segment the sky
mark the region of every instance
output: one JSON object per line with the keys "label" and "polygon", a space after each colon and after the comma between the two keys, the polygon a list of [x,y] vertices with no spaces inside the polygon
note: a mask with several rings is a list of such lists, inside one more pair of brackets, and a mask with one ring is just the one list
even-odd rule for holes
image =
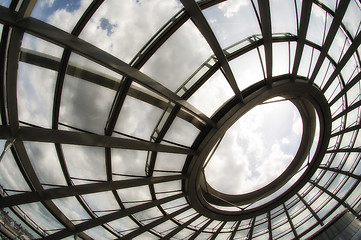
{"label": "sky", "polygon": [[205,169],[206,178],[210,185],[219,191],[230,194],[242,194],[256,190],[266,185],[279,176],[291,162],[297,151],[299,146],[302,134],[302,122],[296,107],[291,103],[286,101],[284,102],[270,103],[258,106],[248,112],[237,121],[226,133],[217,149]]}
{"label": "sky", "polygon": [[[217,190],[227,193],[246,193],[262,187],[277,177],[288,166],[299,146],[302,123],[295,107],[289,102],[265,104],[252,110],[231,127],[205,170],[207,181]],[[159,29],[183,7],[178,0],[163,1],[159,0],[120,1],[110,0],[101,5],[79,36],[84,40],[128,63]],[[205,39],[191,21],[187,21],[159,49],[140,70],[174,92],[213,54]],[[98,134],[104,134],[104,128],[116,91],[67,75],[65,79],[60,108],[60,122],[78,128]],[[51,129],[52,105],[57,72],[24,63],[20,63],[18,73],[18,106],[19,120]],[[250,0],[234,1],[219,4],[202,11],[223,48],[227,47],[252,35],[262,34]],[[164,110],[127,95],[114,130],[148,141]],[[107,180],[103,148],[63,145],[65,159],[71,177]],[[51,24],[70,33],[91,0],[75,1],[45,0],[38,2],[31,16]],[[26,142],[25,146],[32,164],[41,182],[63,186],[66,184],[53,144]],[[234,94],[223,74],[218,70],[188,101],[210,118]],[[261,58],[255,49],[229,63],[241,90],[263,79],[264,47],[259,47]],[[113,173],[145,176],[144,168],[147,158],[146,151],[112,149]],[[293,9],[293,1],[272,0],[270,5],[273,33],[287,32],[296,35],[296,13]],[[10,189],[29,191],[29,189],[9,151],[0,164],[0,183]],[[177,117],[164,139],[190,147],[200,132],[194,125]],[[307,39],[322,45],[324,24],[329,28],[333,18],[317,6],[313,5]],[[273,45],[273,72],[274,76],[289,73],[289,56],[294,57],[296,44],[278,43]],[[59,228],[61,224],[39,203],[23,205],[23,209],[45,229]],[[61,59],[63,48],[25,33],[22,46]],[[53,200],[70,220],[90,219],[74,197]],[[158,153],[155,170],[181,171],[186,155],[166,153]],[[84,199],[91,208],[97,210],[115,210],[120,208],[110,193],[85,195]],[[145,186],[127,190],[117,190],[123,201],[150,201],[150,191]],[[298,74],[305,76],[312,70],[320,53],[305,46]],[[359,32],[357,24],[361,18],[355,2],[351,1],[344,22],[353,37]],[[345,42],[345,33],[338,31],[329,51],[331,57],[338,59],[344,55],[340,52]],[[73,53],[70,59],[71,64],[101,72],[105,71],[103,67]],[[352,57],[341,72],[345,79],[352,79],[356,74],[357,60]],[[109,224],[118,231],[135,227],[133,221],[128,218],[123,218]],[[324,62],[315,81],[318,86],[324,86],[323,76],[330,76],[332,72]],[[156,191],[179,190],[181,181],[155,185]],[[141,220],[160,215],[159,211],[153,209],[136,216]],[[348,92],[349,103],[360,99],[360,90],[356,88]],[[335,83],[325,94],[330,100],[342,89]],[[106,234],[101,227],[86,232],[97,239]],[[357,120],[358,112],[350,112],[347,125],[351,127]],[[121,82],[123,76],[106,69],[106,74]],[[353,140],[349,136],[341,143],[346,147]],[[74,180],[74,184],[84,184],[88,181]],[[341,106],[340,102],[333,106],[335,112]],[[169,228],[167,224],[159,227],[159,231]],[[7,1],[0,0],[0,5],[7,5]],[[126,177],[114,176],[115,181]],[[283,11],[286,6],[293,11]],[[133,206],[133,202],[124,205]],[[59,129],[70,130],[65,127]]]}

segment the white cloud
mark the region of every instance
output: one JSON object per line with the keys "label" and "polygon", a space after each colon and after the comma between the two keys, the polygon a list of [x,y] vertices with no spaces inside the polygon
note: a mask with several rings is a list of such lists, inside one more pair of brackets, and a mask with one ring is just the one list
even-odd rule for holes
{"label": "white cloud", "polygon": [[65,186],[67,185],[55,150],[54,144],[50,143],[46,143],[24,142],[25,146],[31,162],[40,182],[43,183],[53,184]]}
{"label": "white cloud", "polygon": [[158,108],[132,97],[127,96],[125,100],[120,113],[115,129],[116,130],[121,132],[127,134],[148,140],[150,137],[160,118],[163,113],[162,109]]}
{"label": "white cloud", "polygon": [[65,31],[71,32],[72,29],[76,24],[85,10],[89,5],[91,1],[92,0],[81,0],[79,8],[74,11],[69,11],[68,12],[66,8],[59,9],[49,16],[47,20],[48,22],[49,23]]}
{"label": "white cloud", "polygon": [[[64,198],[56,199],[52,200],[54,203],[68,219],[73,220],[89,219],[91,218],[76,198],[77,197],[68,197]],[[77,223],[79,222],[75,222],[73,223]]]}
{"label": "white cloud", "polygon": [[[11,151],[7,151],[4,156],[0,163],[0,182],[3,188],[7,189],[16,190],[30,191],[31,190],[27,184],[18,167],[12,155]],[[10,195],[14,194],[14,192],[9,191],[8,194]],[[3,147],[1,147],[0,149],[1,153],[3,151]]]}
{"label": "white cloud", "polygon": [[226,1],[218,5],[218,8],[223,11],[225,17],[230,18],[234,16],[239,10],[242,7],[240,6],[245,6],[250,4],[250,1],[244,0],[229,0],[231,1]]}
{"label": "white cloud", "polygon": [[52,111],[53,103],[53,97],[55,86],[56,72],[52,71],[42,68],[31,65],[20,63],[19,66],[18,83],[18,87],[17,91],[18,99],[19,119],[26,122],[45,127],[51,127]]}
{"label": "white cloud", "polygon": [[[118,57],[124,61],[129,62],[141,48],[160,28],[163,25],[182,7],[176,0],[168,1],[163,1],[159,0],[151,1],[112,1],[105,1],[99,8],[85,27],[80,36],[98,47],[105,50]],[[109,21],[110,24],[115,26],[112,34],[108,35],[108,30],[100,28],[101,19],[105,19]]]}
{"label": "white cloud", "polygon": [[278,177],[286,168],[292,160],[298,148],[301,138],[291,131],[293,125],[291,120],[296,109],[292,103],[288,102],[280,102],[278,103],[271,103],[259,106],[247,113],[231,127],[226,134],[210,162],[205,170],[207,179],[210,185],[219,191],[232,194],[237,194],[251,192],[269,183]]}
{"label": "white cloud", "polygon": [[196,93],[191,96],[188,101],[208,116],[210,116],[223,104],[234,95],[234,93],[231,88],[229,84],[221,72],[222,71],[217,71],[203,86],[196,91]]}
{"label": "white cloud", "polygon": [[40,3],[41,7],[49,7],[49,8],[53,6],[55,0],[44,0],[40,1]]}

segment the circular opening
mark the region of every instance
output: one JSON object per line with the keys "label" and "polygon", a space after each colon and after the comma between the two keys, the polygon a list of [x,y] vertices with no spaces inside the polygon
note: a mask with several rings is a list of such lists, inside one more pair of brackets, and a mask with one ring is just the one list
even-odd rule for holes
{"label": "circular opening", "polygon": [[295,105],[289,101],[283,98],[277,97],[269,100],[253,108],[232,125],[211,151],[204,165],[205,177],[208,184],[217,191],[227,194],[245,194],[260,189],[279,177],[290,164],[294,158],[299,148],[302,136],[302,120],[299,112]]}

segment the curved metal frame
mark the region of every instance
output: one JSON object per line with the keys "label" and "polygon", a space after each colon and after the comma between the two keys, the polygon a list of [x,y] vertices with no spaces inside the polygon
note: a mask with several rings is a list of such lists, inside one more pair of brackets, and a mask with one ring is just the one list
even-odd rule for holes
{"label": "curved metal frame", "polygon": [[[290,35],[274,36],[271,28],[270,5],[268,1],[250,1],[263,35],[257,39],[249,40],[249,44],[233,52],[221,48],[219,43],[201,10],[214,6],[224,0],[208,0],[196,2],[192,0],[182,0],[183,8],[158,31],[128,64],[80,39],[78,35],[103,1],[93,0],[70,34],[29,16],[36,1],[23,1],[13,0],[9,8],[0,7],[0,21],[4,26],[1,39],[0,64],[0,100],[1,114],[0,139],[6,139],[12,155],[31,192],[6,195],[13,189],[3,189],[0,193],[0,206],[9,207],[39,235],[51,239],[74,235],[83,239],[92,239],[83,231],[100,225],[116,238],[133,238],[147,231],[159,238],[169,238],[186,229],[194,232],[190,239],[195,239],[203,232],[212,234],[211,239],[227,232],[233,240],[238,232],[247,231],[248,239],[260,235],[253,230],[260,225],[258,215],[267,214],[269,238],[279,238],[289,232],[276,236],[271,220],[284,213],[295,238],[307,236],[313,229],[320,228],[341,206],[360,218],[358,207],[360,199],[352,203],[346,203],[350,194],[355,195],[360,181],[356,168],[360,161],[360,155],[356,158],[353,168],[344,169],[345,163],[352,153],[360,154],[361,149],[354,145],[359,133],[360,122],[347,126],[346,121],[350,112],[361,108],[361,100],[348,99],[347,93],[360,82],[361,73],[357,73],[350,81],[344,80],[341,71],[351,57],[355,55],[360,66],[360,59],[358,49],[361,43],[360,32],[353,38],[342,22],[350,1],[340,0],[335,12],[317,0],[302,2],[300,21],[297,25],[297,36]],[[231,197],[215,191],[210,195],[204,191],[205,182],[199,182],[200,176],[195,176],[204,156],[217,138],[211,138],[222,132],[239,117],[261,99],[262,94],[268,95],[282,86],[300,85],[304,92],[285,88],[282,96],[298,94],[303,96],[294,101],[304,120],[304,135],[296,159],[285,173],[265,188],[248,195]],[[209,44],[217,61],[182,94],[172,92],[139,70],[168,39],[188,20],[192,21]],[[112,89],[117,92],[105,126],[104,135],[94,134],[69,126],[73,131],[59,129],[59,113],[63,81],[66,74]],[[52,129],[42,129],[19,120],[17,105],[17,67],[20,61],[58,71],[53,106]],[[159,125],[159,135],[149,141],[131,136],[121,137],[114,129],[126,96],[132,96],[171,113],[164,115],[165,125]],[[107,181],[79,186],[74,184],[65,161],[62,144],[71,144],[103,147],[105,152]],[[313,133],[313,123],[306,115],[313,115],[315,108],[323,130],[319,146],[312,163],[294,187],[270,202],[259,207],[235,213],[226,212],[212,207],[208,203],[226,205],[212,195],[216,195],[234,204],[256,201],[259,197],[272,194],[276,189],[268,189],[274,183],[279,188],[297,170],[304,157],[303,150],[309,150],[309,138]],[[40,181],[29,159],[24,141],[54,143],[59,161],[67,186],[57,186],[53,189],[46,189]],[[217,71],[221,70],[236,95],[210,119],[186,101]],[[264,81],[241,92],[229,66],[230,61],[254,49],[258,50],[263,45],[265,52]],[[150,156],[147,168],[147,177],[134,176],[135,180],[113,181],[111,148],[146,150]],[[40,202],[65,228],[57,233],[49,234],[29,222],[16,205],[31,202]],[[322,47],[306,39],[312,4],[317,4],[323,11],[334,17]],[[172,142],[165,142],[164,136],[176,118],[184,119],[202,131],[191,148]],[[273,62],[272,49],[274,42],[297,42],[293,65],[285,76],[273,76],[272,69]],[[57,59],[21,48],[21,42],[24,32],[29,33],[64,47],[62,58]],[[119,206],[119,211],[99,217],[80,195],[84,194],[111,190]],[[158,152],[183,154],[188,156],[182,172],[161,177],[153,177]],[[74,223],[53,203],[53,199],[73,195],[91,218],[80,224]],[[116,190],[134,186],[148,186],[153,202],[141,204],[136,208],[125,207]],[[121,82],[105,74],[95,72],[90,69],[79,69],[68,62],[73,51],[125,76]],[[305,44],[321,52],[308,82],[307,76],[297,76]],[[320,209],[312,209],[313,200],[305,199],[312,189],[317,189],[338,203],[325,214],[319,217]],[[301,203],[312,213],[308,217],[317,220],[309,229],[299,233],[297,224],[292,223],[295,216],[289,209]],[[333,59],[328,53],[338,28],[343,30],[351,44],[341,59]],[[183,193],[175,191],[173,196],[160,199],[153,185],[178,179],[183,181]],[[139,228],[125,235],[116,231],[106,223],[127,215]],[[318,91],[312,85],[326,58],[335,69]],[[148,224],[143,223],[133,214],[156,206],[164,216]],[[186,195],[190,203],[171,213],[161,205],[165,202],[182,198]],[[322,96],[336,80],[342,89],[332,98],[326,101]],[[156,231],[154,227],[171,220],[177,227],[165,234]],[[328,189],[337,177],[343,176],[346,180],[333,192]],[[350,145],[346,148],[340,148],[344,136],[349,133],[353,134]],[[184,222],[179,216],[193,209],[199,210],[199,214],[192,215]],[[354,182],[344,195],[339,196],[341,189],[350,178]],[[337,168],[331,167],[338,154],[344,154],[344,160]],[[319,184],[326,172],[334,173],[326,185]],[[193,223],[200,214],[210,217],[195,227]],[[328,112],[338,101],[342,101],[341,110],[334,113]],[[331,133],[331,124],[341,119],[341,126]],[[328,138],[336,138],[335,144],[326,150]],[[150,90],[146,91],[131,84],[134,80]],[[235,219],[233,227],[227,228],[226,222]],[[210,228],[214,219],[223,220],[218,224]],[[249,225],[241,225],[241,219],[249,219]],[[304,192],[298,192],[302,186],[308,186]],[[330,155],[328,160],[321,158],[326,154]],[[280,205],[282,210],[273,212]],[[327,162],[320,166],[320,161]]]}
{"label": "curved metal frame", "polygon": [[[259,215],[270,210],[276,206],[284,202],[303,186],[303,184],[309,180],[316,170],[326,151],[330,137],[331,127],[331,114],[326,100],[319,89],[305,81],[299,81],[281,80],[274,83],[271,88],[261,83],[250,87],[244,92],[251,91],[249,95],[243,94],[244,98],[244,105],[231,100],[226,106],[218,111],[222,113],[220,119],[215,120],[220,127],[216,130],[212,130],[207,133],[200,135],[201,139],[196,139],[201,143],[196,150],[200,153],[193,157],[187,171],[188,178],[185,181],[185,190],[188,194],[188,198],[191,204],[200,212],[213,219],[224,220],[240,220]],[[287,169],[275,180],[259,190],[245,194],[237,195],[231,195],[218,192],[206,183],[202,173],[204,163],[213,147],[231,126],[241,117],[254,107],[269,99],[277,96],[289,98],[299,98],[294,103],[299,110],[303,121],[303,135],[299,149],[294,159]],[[307,156],[313,140],[315,125],[315,110],[319,118],[320,128],[320,134],[316,151],[306,171],[293,186],[279,197],[254,209],[249,210],[231,211],[220,210],[210,204],[222,206],[235,206],[258,201],[261,198],[265,198],[283,186],[298,170]]]}

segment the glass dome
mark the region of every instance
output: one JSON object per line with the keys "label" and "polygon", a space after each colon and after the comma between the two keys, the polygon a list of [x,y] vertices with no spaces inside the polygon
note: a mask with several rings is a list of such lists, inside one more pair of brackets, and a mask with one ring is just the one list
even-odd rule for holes
{"label": "glass dome", "polygon": [[[359,132],[361,118],[361,3],[356,0],[294,0],[227,0],[151,0],[85,0],[77,1],[43,0],[0,0],[0,150],[0,238],[11,239],[232,239],[312,239],[342,213],[360,219],[361,205],[361,137]],[[233,194],[223,190],[230,186],[235,189],[242,184],[242,178],[252,182],[243,190]],[[242,125],[233,137],[224,138],[239,121]],[[205,174],[204,168],[217,155],[217,164]],[[278,103],[290,106],[291,110],[274,107]],[[232,175],[231,181],[224,180],[226,174]],[[217,189],[211,187],[217,181]]]}

